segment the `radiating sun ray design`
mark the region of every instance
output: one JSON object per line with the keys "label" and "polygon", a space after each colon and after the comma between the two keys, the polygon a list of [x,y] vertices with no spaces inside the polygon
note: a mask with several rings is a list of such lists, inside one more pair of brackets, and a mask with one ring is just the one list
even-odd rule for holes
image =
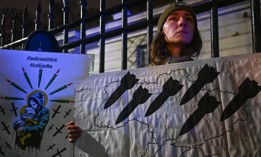
{"label": "radiating sun ray design", "polygon": [[[25,80],[30,87],[23,87],[17,83],[14,82],[8,79],[5,79],[9,85],[22,92],[26,95],[24,96],[12,96],[0,95],[0,101],[10,101],[13,109],[9,110],[15,112],[13,113],[15,117],[19,117],[20,115],[20,119],[18,118],[18,120],[13,122],[13,124],[8,124],[10,125],[5,124],[2,122],[3,127],[6,128],[12,125],[17,125],[17,122],[23,121],[22,120],[22,115],[29,115],[28,111],[33,110],[30,105],[30,101],[32,96],[38,93],[41,93],[44,97],[44,101],[41,105],[48,108],[44,109],[50,111],[52,106],[47,105],[48,103],[49,102],[54,104],[59,102],[59,106],[56,110],[53,109],[54,113],[52,117],[53,119],[55,115],[54,114],[59,113],[59,108],[63,105],[60,105],[61,104],[66,105],[75,103],[74,102],[74,100],[71,100],[67,98],[65,99],[58,99],[60,98],[50,100],[49,97],[53,94],[58,93],[65,90],[74,83],[70,83],[62,86],[61,87],[54,90],[50,90],[53,91],[48,95],[46,91],[47,88],[50,88],[55,79],[58,79],[58,74],[60,70],[60,69],[57,70],[55,74],[54,74],[46,85],[44,90],[41,89],[41,83],[43,74],[47,73],[43,73],[44,69],[39,69],[37,86],[33,84],[32,80],[23,66],[22,69],[23,75],[25,79]],[[28,139],[35,141],[35,139],[30,139],[34,132],[30,133],[26,133],[23,135],[16,136],[16,140],[15,145],[19,146],[22,149],[31,149],[31,146],[24,143],[25,139],[30,140]],[[33,126],[33,125],[38,123],[38,121],[29,118],[28,126]],[[64,116],[62,115],[63,119],[70,115],[73,115],[69,113],[74,109],[69,109],[71,110],[66,111]],[[0,112],[2,112],[4,116],[5,114],[5,110],[0,104]],[[59,128],[58,132],[53,135],[60,133],[62,128],[66,126],[63,124],[61,128]],[[15,101],[19,101],[19,106],[15,105]],[[11,134],[8,129],[6,133]],[[14,128],[16,130],[15,134],[17,135],[17,130]],[[49,121],[49,119],[46,124],[46,126]],[[44,129],[42,133],[43,135],[44,133]],[[20,102],[23,101],[23,103]],[[24,80],[19,80],[22,81]]]}
{"label": "radiating sun ray design", "polygon": [[5,96],[4,97],[0,97],[0,99],[5,100],[24,100],[24,98],[13,97],[9,97]]}
{"label": "radiating sun ray design", "polygon": [[39,89],[41,84],[42,74],[43,70],[41,69],[39,69],[38,80],[38,87]]}
{"label": "radiating sun ray design", "polygon": [[22,67],[23,73],[25,78],[31,89],[33,89],[31,81],[25,69]]}
{"label": "radiating sun ray design", "polygon": [[52,102],[63,103],[67,103],[67,104],[76,102],[72,100],[65,100],[59,99],[55,99],[53,100],[49,100]]}
{"label": "radiating sun ray design", "polygon": [[9,84],[10,82],[10,85],[23,92],[26,94],[28,93],[21,87],[15,83],[7,79],[6,80]]}
{"label": "radiating sun ray design", "polygon": [[61,69],[57,70],[57,71],[52,77],[48,83],[45,88],[45,90],[51,85],[57,76],[60,70]]}
{"label": "radiating sun ray design", "polygon": [[55,93],[59,92],[67,88],[71,85],[73,84],[71,83],[68,84],[63,86],[57,89],[50,93],[50,95],[51,95]]}
{"label": "radiating sun ray design", "polygon": [[[40,90],[38,89],[34,89],[34,88],[32,84],[31,80],[25,68],[23,67],[22,66],[22,71],[25,79],[28,84],[33,91]],[[18,90],[21,91],[26,94],[28,93],[26,90],[19,85],[8,79],[5,80],[10,84],[10,85],[14,87]],[[18,97],[14,96],[0,96],[0,100],[15,100],[13,101],[25,100],[25,98]],[[61,103],[67,104],[74,103],[74,100],[62,99],[52,99],[54,100],[49,100],[50,102]],[[52,91],[49,95],[52,95],[56,93],[60,92],[64,90],[73,84],[74,83],[70,83],[65,85],[64,85],[57,89]],[[60,70],[59,68],[49,81],[45,87],[45,90],[50,87],[50,86],[57,77],[59,72],[60,72]],[[38,78],[38,88],[40,88],[42,79],[43,71],[43,69],[39,69]]]}

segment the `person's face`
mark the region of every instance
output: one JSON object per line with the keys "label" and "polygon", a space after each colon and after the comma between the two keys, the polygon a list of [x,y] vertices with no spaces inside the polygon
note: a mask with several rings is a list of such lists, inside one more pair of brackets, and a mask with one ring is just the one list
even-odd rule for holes
{"label": "person's face", "polygon": [[182,10],[178,10],[173,12],[167,17],[167,18],[163,26],[163,33],[165,34],[165,38],[167,42],[167,43],[182,44],[186,44],[184,45],[191,43],[194,33],[194,29],[195,29],[193,17],[190,12]]}
{"label": "person's face", "polygon": [[36,103],[34,99],[30,99],[30,102],[29,102],[31,106],[31,109],[32,107],[35,111],[37,109],[38,105],[37,101]]}

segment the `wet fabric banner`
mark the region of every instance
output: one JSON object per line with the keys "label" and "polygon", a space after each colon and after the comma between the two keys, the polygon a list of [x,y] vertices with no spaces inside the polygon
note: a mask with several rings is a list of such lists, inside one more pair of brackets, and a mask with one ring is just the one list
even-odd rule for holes
{"label": "wet fabric banner", "polygon": [[0,156],[15,157],[31,157],[62,156],[69,157],[73,156],[73,145],[68,142],[67,128],[64,125],[73,119],[74,111],[74,88],[76,83],[81,80],[86,78],[89,74],[91,66],[91,57],[87,55],[62,54],[56,53],[39,52],[0,50],[0,55],[0,141]]}
{"label": "wet fabric banner", "polygon": [[195,157],[213,156],[228,157],[247,157],[245,156],[257,157],[261,155],[261,120],[261,54],[253,54],[249,55],[237,56],[181,63],[123,71],[100,74],[96,74],[81,82],[76,88],[76,101],[75,105],[76,111],[75,119],[77,124],[84,130],[82,135],[75,145],[75,156],[88,156],[141,157],[149,157],[153,156],[160,157],[178,156]]}

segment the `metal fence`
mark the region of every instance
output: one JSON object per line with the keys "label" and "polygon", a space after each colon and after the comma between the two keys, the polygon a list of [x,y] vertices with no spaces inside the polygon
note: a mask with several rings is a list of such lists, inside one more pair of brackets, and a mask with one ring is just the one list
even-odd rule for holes
{"label": "metal fence", "polygon": [[[150,44],[153,38],[153,27],[158,23],[159,15],[153,17],[153,0],[135,0],[129,1],[125,0],[121,0],[121,4],[108,9],[106,9],[106,0],[100,0],[100,12],[91,16],[86,15],[87,0],[80,0],[80,19],[73,22],[68,22],[69,11],[68,0],[63,0],[63,25],[58,27],[54,28],[54,0],[50,0],[48,19],[48,31],[54,34],[63,32],[64,39],[63,40],[63,44],[59,46],[63,52],[67,53],[70,48],[80,47],[80,52],[84,54],[86,44],[99,41],[100,43],[100,59],[99,72],[104,72],[105,62],[105,39],[121,35],[122,35],[122,57],[121,66],[122,70],[127,69],[127,47],[128,33],[143,29],[147,29],[147,50],[150,50]],[[245,1],[249,2],[251,6],[252,34],[253,53],[261,51],[260,12],[260,0],[210,0],[210,1],[193,4],[192,6],[196,13],[200,13],[210,11],[211,55],[213,57],[219,57],[219,40],[218,17],[218,8],[231,5]],[[11,42],[7,44],[5,40],[6,35],[5,28],[5,19],[3,15],[1,23],[1,32],[0,37],[1,41],[0,43],[1,49],[11,49],[23,45],[27,38],[28,12],[26,7],[23,14],[22,35],[22,39],[16,39],[16,20],[12,19]],[[147,18],[137,23],[128,25],[128,18],[127,11],[128,7],[134,6],[146,2],[147,10]],[[110,31],[106,31],[105,24],[105,16],[114,14],[118,12],[122,12],[122,27]],[[90,37],[86,37],[86,24],[91,21],[97,20],[98,18],[99,20],[100,33]],[[80,39],[73,42],[68,42],[68,36],[69,30],[80,26]],[[41,28],[41,5],[39,1],[34,22],[36,31]]]}

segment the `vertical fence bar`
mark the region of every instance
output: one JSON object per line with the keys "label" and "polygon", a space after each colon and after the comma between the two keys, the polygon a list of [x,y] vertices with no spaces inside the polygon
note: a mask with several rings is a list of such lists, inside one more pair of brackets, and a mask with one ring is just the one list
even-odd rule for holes
{"label": "vertical fence bar", "polygon": [[126,0],[122,0],[122,7],[123,5],[122,12],[122,30],[123,28],[122,37],[122,68],[121,66],[122,70],[128,69],[127,68],[127,43],[128,45],[127,40],[128,33],[127,30],[128,20],[127,9],[127,5]]}
{"label": "vertical fence bar", "polygon": [[[16,28],[17,22],[16,21],[17,13],[15,10],[14,16],[12,20],[12,24],[11,35],[11,43],[15,41],[16,39],[16,32],[17,34]],[[12,49],[15,47],[10,48]]]}
{"label": "vertical fence bar", "polygon": [[104,72],[105,68],[105,39],[104,35],[105,31],[105,13],[106,3],[105,5],[106,0],[100,0],[100,32],[101,36],[100,41],[100,58],[99,63],[100,63],[99,67],[99,71],[100,73]]}
{"label": "vertical fence bar", "polygon": [[42,10],[41,5],[41,1],[39,0],[38,3],[38,5],[36,11],[36,18],[34,22],[35,24],[35,30],[36,30],[40,29],[41,25],[41,12]]}
{"label": "vertical fence bar", "polygon": [[[81,22],[80,32],[81,36],[81,40],[82,39],[86,38],[86,24],[85,20],[82,19],[85,19],[86,17],[86,8],[87,4],[86,0],[80,0],[81,10],[80,16],[82,20]],[[85,54],[85,42],[81,42],[80,49],[81,54]]]}
{"label": "vertical fence bar", "polygon": [[218,21],[218,8],[216,4],[216,0],[212,0],[212,7],[210,11],[210,27],[211,43],[211,55],[212,59],[214,57],[219,57],[219,38]]}
{"label": "vertical fence bar", "polygon": [[54,29],[54,0],[50,0],[49,4],[49,8],[48,21],[48,28],[50,31],[53,27]]}
{"label": "vertical fence bar", "polygon": [[[23,17],[22,32],[22,38],[26,37],[27,36],[28,24],[28,12],[27,5],[25,5],[23,13]],[[23,41],[22,47],[24,47],[24,43]]]}
{"label": "vertical fence bar", "polygon": [[253,53],[260,52],[261,52],[261,41],[260,37],[261,39],[260,20],[260,1],[258,0],[253,0],[249,1],[251,2],[251,16],[252,32],[252,39]]}
{"label": "vertical fence bar", "polygon": [[[68,1],[69,0],[63,0],[64,7],[63,8],[63,24],[64,26],[63,31],[64,35],[63,44],[67,44],[68,42],[68,35],[69,31],[67,26],[65,26],[68,22],[69,16],[68,18],[69,14]],[[65,53],[69,52],[67,51],[69,50],[65,47],[63,51]]]}
{"label": "vertical fence bar", "polygon": [[150,45],[152,41],[153,37],[153,22],[152,24],[153,16],[153,11],[152,0],[147,0],[147,19],[148,23],[147,30],[147,49],[148,59],[148,63],[150,63]]}
{"label": "vertical fence bar", "polygon": [[5,28],[5,16],[3,13],[1,21],[1,43],[0,43],[2,47],[5,43],[5,35],[6,37]]}

